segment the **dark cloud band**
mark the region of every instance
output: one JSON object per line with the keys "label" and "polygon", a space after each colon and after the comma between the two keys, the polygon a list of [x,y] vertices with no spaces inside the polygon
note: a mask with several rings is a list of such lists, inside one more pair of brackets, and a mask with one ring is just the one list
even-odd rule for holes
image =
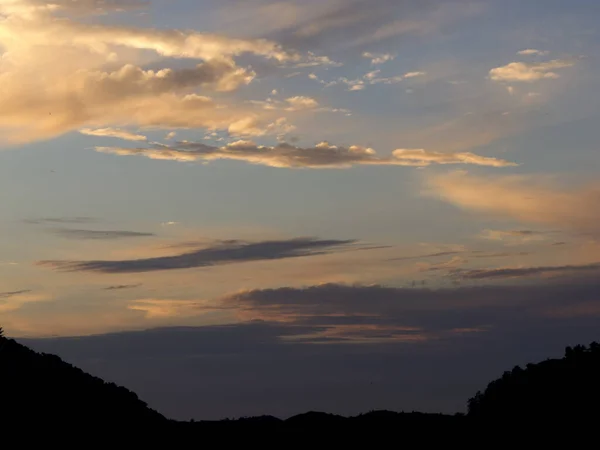
{"label": "dark cloud band", "polygon": [[255,261],[283,259],[328,254],[354,245],[357,241],[349,240],[321,240],[313,238],[298,238],[288,240],[253,242],[249,243],[243,242],[221,243],[196,250],[176,255],[132,260],[108,261],[42,261],[37,264],[68,271],[94,272],[111,274],[124,273],[135,273],[195,268]]}

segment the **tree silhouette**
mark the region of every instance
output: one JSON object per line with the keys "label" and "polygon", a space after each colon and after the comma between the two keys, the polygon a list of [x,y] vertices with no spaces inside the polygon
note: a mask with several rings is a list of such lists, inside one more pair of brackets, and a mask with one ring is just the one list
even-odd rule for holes
{"label": "tree silhouette", "polygon": [[587,348],[582,345],[566,348],[563,359],[549,359],[536,364],[527,364],[525,369],[518,367],[504,373],[502,377],[489,383],[484,392],[479,392],[468,401],[469,417],[495,422],[500,421],[504,422],[525,423],[532,418],[563,423],[585,420],[598,417],[597,406],[600,401],[600,344],[594,342]]}
{"label": "tree silhouette", "polygon": [[54,355],[36,352],[6,337],[1,337],[0,342],[0,423],[75,423],[81,425],[106,424],[115,425],[150,424],[163,423],[165,418],[150,408],[132,392],[127,389],[88,374]]}

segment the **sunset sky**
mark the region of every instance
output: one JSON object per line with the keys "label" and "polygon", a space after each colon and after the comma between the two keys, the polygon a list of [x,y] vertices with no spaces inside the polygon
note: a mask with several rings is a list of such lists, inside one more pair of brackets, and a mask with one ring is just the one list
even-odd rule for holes
{"label": "sunset sky", "polygon": [[[285,414],[318,407],[345,412],[380,406],[451,410],[499,371],[594,337],[600,325],[600,203],[598,128],[600,121],[600,3],[592,0],[57,0],[0,0],[0,325],[11,335],[70,358],[86,368],[131,386],[172,415],[230,415],[265,412]],[[203,407],[176,402],[177,393],[156,392],[159,374],[135,381],[122,355],[147,354],[136,370],[149,373],[148,360],[162,361],[171,345],[178,358],[164,378],[193,390],[179,400],[204,398]],[[196,387],[185,363],[199,354],[230,359],[221,363],[246,377],[224,381],[221,372],[202,373],[203,388]],[[403,388],[389,394],[393,376],[409,366],[423,374],[446,364],[452,365],[454,390],[438,376],[408,375]],[[232,385],[251,385],[254,376],[273,389],[262,405],[242,388],[234,399]],[[458,360],[502,351],[495,365],[457,369]],[[360,383],[382,377],[379,391],[348,398]],[[420,398],[407,385],[420,378],[425,384]],[[285,407],[275,401],[279,388],[291,395]],[[168,333],[163,348],[154,352],[157,333]],[[217,380],[214,403],[203,389]],[[300,395],[299,370],[310,387]],[[273,369],[273,358],[280,358],[288,369]]]}

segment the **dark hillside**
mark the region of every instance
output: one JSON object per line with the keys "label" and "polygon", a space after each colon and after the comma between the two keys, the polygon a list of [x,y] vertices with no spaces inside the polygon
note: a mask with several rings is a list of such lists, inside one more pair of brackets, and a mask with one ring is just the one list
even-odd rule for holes
{"label": "dark hillside", "polygon": [[3,423],[40,423],[89,424],[96,423],[111,424],[162,423],[166,422],[163,416],[152,410],[131,391],[87,374],[54,355],[37,353],[14,341],[0,336],[0,418]]}
{"label": "dark hillside", "polygon": [[592,343],[589,348],[579,345],[573,348],[567,347],[563,359],[551,359],[535,364],[528,364],[524,369],[517,366],[511,371],[505,372],[501,378],[491,382],[483,392],[479,392],[468,401],[469,417],[488,422],[496,422],[529,423],[533,418],[543,423],[555,422],[566,423],[590,421],[600,419],[600,344]]}

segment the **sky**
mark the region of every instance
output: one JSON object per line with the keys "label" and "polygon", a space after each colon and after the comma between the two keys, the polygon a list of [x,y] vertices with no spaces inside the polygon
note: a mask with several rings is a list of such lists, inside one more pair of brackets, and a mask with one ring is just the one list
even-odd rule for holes
{"label": "sky", "polygon": [[284,416],[317,408],[344,414],[379,408],[456,412],[488,381],[514,365],[561,354],[563,346],[594,340],[600,323],[600,155],[596,128],[600,118],[599,4],[592,0],[200,0],[0,0],[0,322],[6,333],[135,390],[154,407],[172,417],[197,419],[270,413]]}

